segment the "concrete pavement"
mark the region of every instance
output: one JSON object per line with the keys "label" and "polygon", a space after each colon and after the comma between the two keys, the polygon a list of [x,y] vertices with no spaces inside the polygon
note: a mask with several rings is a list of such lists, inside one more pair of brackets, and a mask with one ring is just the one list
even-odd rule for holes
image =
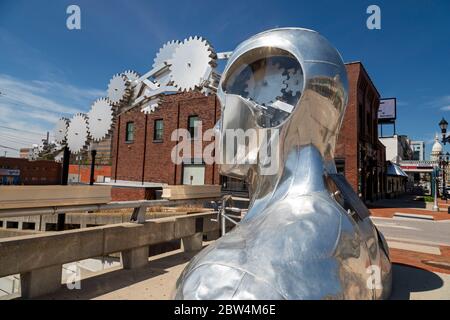
{"label": "concrete pavement", "polygon": [[[96,274],[91,274],[81,281],[81,289],[69,290],[65,285],[56,293],[42,298],[53,300],[84,300],[88,299],[101,300],[151,300],[155,299],[164,300],[171,298],[178,278],[184,268],[197,252],[185,253],[179,250],[150,258],[150,264],[146,267],[135,270],[124,270],[119,267],[115,267]],[[393,264],[393,289],[391,299],[397,300],[450,299],[450,275],[428,271],[399,264]]]}
{"label": "concrete pavement", "polygon": [[450,222],[442,220],[440,221],[432,221],[420,219],[408,218],[388,218],[372,217],[373,221],[387,239],[392,238],[408,239],[414,242],[423,242],[440,246],[450,246]]}

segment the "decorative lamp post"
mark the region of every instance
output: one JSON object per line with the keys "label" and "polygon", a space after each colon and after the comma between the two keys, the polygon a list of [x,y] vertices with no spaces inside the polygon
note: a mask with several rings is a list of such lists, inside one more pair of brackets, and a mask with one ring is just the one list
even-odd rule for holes
{"label": "decorative lamp post", "polygon": [[[447,151],[447,154],[445,155],[440,156],[439,161],[439,167],[442,168],[442,173],[443,171],[442,178],[442,184],[443,188],[442,197],[444,199],[446,199],[446,189],[445,191],[446,185],[446,175],[445,177],[446,172],[446,168],[448,164],[450,155]],[[448,122],[443,117],[439,123],[439,126],[441,130],[442,138],[442,142],[445,146],[447,142],[450,142],[450,136],[447,136],[447,134]],[[437,206],[437,201],[435,196],[435,206]],[[437,192],[435,192],[436,197],[437,196]]]}
{"label": "decorative lamp post", "polygon": [[443,118],[442,119],[439,123],[439,127],[441,128],[442,138],[442,142],[444,145],[448,142],[450,142],[450,136],[446,136],[446,134],[448,126],[448,122]]}
{"label": "decorative lamp post", "polygon": [[442,171],[442,199],[447,199],[446,194],[446,175],[447,167],[449,163],[450,157],[450,153],[448,152],[445,154],[440,156],[439,159],[439,166]]}

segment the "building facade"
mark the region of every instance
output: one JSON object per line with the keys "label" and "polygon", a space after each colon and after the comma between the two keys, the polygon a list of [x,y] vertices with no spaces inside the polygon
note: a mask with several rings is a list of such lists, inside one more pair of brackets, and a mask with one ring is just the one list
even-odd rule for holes
{"label": "building facade", "polygon": [[412,148],[410,139],[404,135],[395,135],[391,137],[380,137],[379,140],[385,145],[386,149],[386,160],[399,165],[401,161],[408,160],[413,160],[414,153]]}
{"label": "building facade", "polygon": [[29,148],[21,148],[19,151],[19,157],[22,159],[28,159],[30,154],[31,149]]}
{"label": "building facade", "polygon": [[345,175],[348,181],[364,201],[373,201],[384,197],[386,186],[386,158],[384,145],[379,142],[378,135],[378,110],[380,102],[380,95],[361,62],[347,63],[346,65],[349,82],[349,100],[341,131],[338,140],[335,157],[336,159],[337,170]]}
{"label": "building facade", "polygon": [[426,157],[425,156],[425,142],[423,141],[411,141],[411,146],[413,153],[413,160],[422,161],[424,161]]}
{"label": "building facade", "polygon": [[46,185],[61,184],[61,164],[53,161],[40,160],[36,161],[30,161],[26,159],[0,157],[0,184],[13,185]]}
{"label": "building facade", "polygon": [[[192,92],[164,96],[164,103],[151,114],[144,114],[138,109],[132,110],[122,115],[118,119],[112,139],[112,180],[116,193],[127,194],[130,199],[139,198],[144,194],[151,198],[153,194],[150,189],[160,188],[164,185],[197,184],[207,184],[216,185],[221,183],[217,165],[208,165],[203,162],[203,151],[212,141],[202,141],[200,135],[206,130],[214,127],[220,117],[220,109],[219,104],[215,96],[205,96],[199,93]],[[190,155],[182,155],[182,163],[176,165],[172,160],[172,152],[177,152],[178,139],[172,137],[172,133],[177,129],[185,129],[192,135],[192,139],[197,148],[193,147]]]}

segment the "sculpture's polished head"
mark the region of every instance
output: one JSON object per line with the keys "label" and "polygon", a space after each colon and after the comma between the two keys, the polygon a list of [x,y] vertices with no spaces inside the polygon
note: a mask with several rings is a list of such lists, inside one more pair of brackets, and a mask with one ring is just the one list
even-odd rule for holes
{"label": "sculpture's polished head", "polygon": [[[238,46],[231,56],[222,76],[218,91],[218,95],[222,108],[221,126],[220,130],[222,147],[229,144],[226,140],[226,129],[259,129],[270,128],[279,130],[280,151],[281,162],[287,157],[282,151],[287,151],[296,145],[300,146],[312,144],[317,148],[326,161],[333,158],[336,140],[345,111],[347,100],[347,78],[345,66],[337,50],[324,38],[314,31],[297,28],[286,28],[267,31],[254,36]],[[246,179],[249,169],[257,169],[255,165],[243,164],[243,160],[232,164],[222,161],[221,174]],[[260,153],[247,146],[246,159]]]}

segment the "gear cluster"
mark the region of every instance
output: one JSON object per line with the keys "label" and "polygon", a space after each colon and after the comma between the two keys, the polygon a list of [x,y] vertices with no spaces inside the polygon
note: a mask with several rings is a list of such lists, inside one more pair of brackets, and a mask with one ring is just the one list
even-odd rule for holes
{"label": "gear cluster", "polygon": [[138,89],[134,82],[138,80],[140,76],[137,72],[129,70],[122,73],[114,75],[112,79],[110,80],[107,91],[109,100],[113,106],[118,107],[128,104],[131,99],[135,99],[138,94]]}
{"label": "gear cluster", "polygon": [[93,103],[90,111],[86,114],[78,113],[69,120],[65,118],[61,118],[57,123],[55,129],[55,141],[60,144],[66,144],[72,153],[79,153],[85,149],[89,141],[100,141],[107,137],[111,130],[114,122],[114,107],[107,98],[100,98]]}
{"label": "gear cluster", "polygon": [[287,85],[285,82],[288,78],[278,63],[270,63],[264,67],[257,69],[247,81],[245,91],[248,95],[249,98],[262,105],[268,105],[276,101],[279,97],[283,95],[283,91],[287,89]]}
{"label": "gear cluster", "polygon": [[[70,121],[64,118],[59,120],[55,129],[56,141],[61,144],[67,144],[70,150],[75,153],[82,151],[89,141],[99,141],[108,136],[114,124],[116,116],[138,106],[142,112],[147,114],[152,113],[160,106],[164,93],[178,91],[183,92],[196,90],[207,96],[216,92],[221,76],[216,72],[218,56],[214,49],[208,41],[200,37],[195,36],[181,41],[171,41],[164,44],[157,54],[153,61],[152,69],[143,76],[133,70],[128,70],[113,76],[109,83],[107,90],[107,97],[96,100],[87,114],[77,114]],[[258,60],[250,66],[243,66],[238,75],[230,81],[230,87],[234,93],[250,99],[259,104],[281,112],[289,112],[289,105],[293,106],[303,87],[303,75],[301,69],[291,62],[285,63],[278,57]]]}
{"label": "gear cluster", "polygon": [[190,91],[196,89],[202,89],[205,83],[210,77],[213,70],[217,65],[217,56],[212,47],[208,42],[200,37],[191,37],[185,40],[176,48],[172,57],[169,61],[170,67],[171,79],[175,87],[176,87],[181,91]]}
{"label": "gear cluster", "polygon": [[[281,56],[275,56],[254,61],[250,64],[243,64],[240,68],[236,68],[234,72],[226,77],[228,78],[224,85],[225,92],[241,96],[246,98],[262,106],[276,108],[285,111],[292,108],[286,108],[285,104],[294,106],[298,100],[300,94],[303,89],[303,74],[297,61],[289,57]],[[280,105],[285,106],[280,109]]]}

